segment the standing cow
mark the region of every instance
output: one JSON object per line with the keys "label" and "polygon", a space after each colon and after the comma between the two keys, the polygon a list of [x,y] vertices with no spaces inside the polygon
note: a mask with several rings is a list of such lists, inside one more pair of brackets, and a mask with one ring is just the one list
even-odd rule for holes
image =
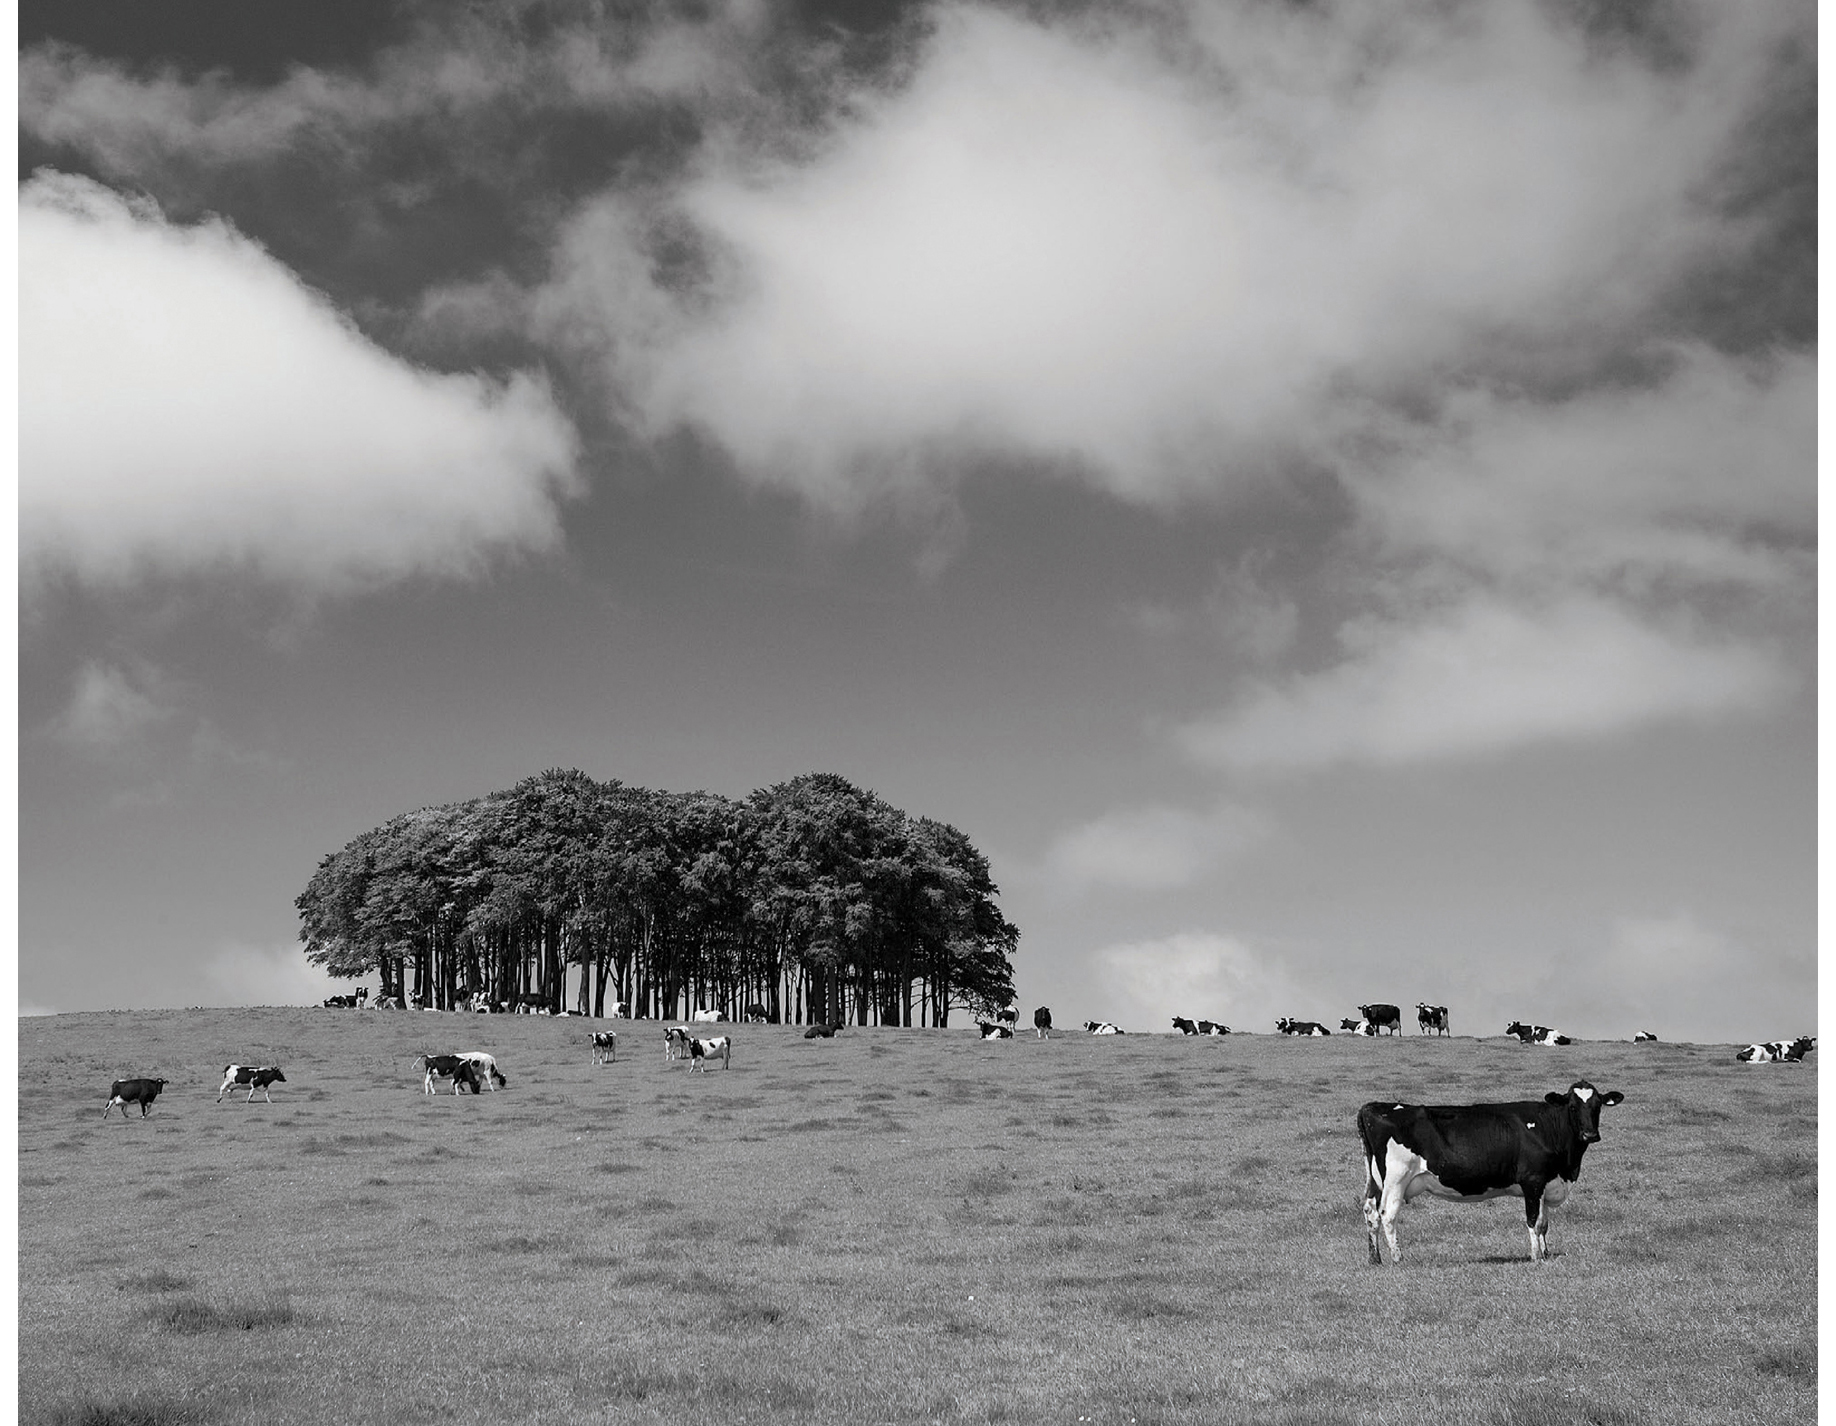
{"label": "standing cow", "polygon": [[1052,1020],[1051,1013],[1048,1007],[1041,1006],[1036,1009],[1034,1017],[1037,1038],[1047,1038],[1052,1027]]}
{"label": "standing cow", "polygon": [[168,1082],[165,1078],[137,1077],[114,1081],[111,1086],[110,1097],[104,1109],[104,1118],[107,1118],[111,1109],[120,1104],[124,1118],[128,1117],[126,1105],[137,1102],[140,1106],[143,1119],[147,1116],[151,1105]]}
{"label": "standing cow", "polygon": [[1430,1005],[1426,1003],[1417,1003],[1419,1033],[1435,1033],[1439,1035],[1449,1035],[1449,1007]]}
{"label": "standing cow", "polygon": [[1387,1030],[1392,1034],[1400,1034],[1402,1020],[1400,1007],[1382,1002],[1358,1006],[1361,1016],[1377,1031]]}

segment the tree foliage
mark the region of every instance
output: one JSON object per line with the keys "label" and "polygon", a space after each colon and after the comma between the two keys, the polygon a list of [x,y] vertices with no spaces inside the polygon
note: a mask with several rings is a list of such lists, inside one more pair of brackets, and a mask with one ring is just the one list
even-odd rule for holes
{"label": "tree foliage", "polygon": [[902,812],[837,775],[809,774],[735,800],[703,792],[676,794],[596,781],[577,770],[549,770],[500,793],[395,817],[323,858],[297,902],[306,957],[341,978],[378,972],[384,993],[447,1009],[480,992],[493,1002],[569,1008],[603,1015],[609,995],[636,1016],[674,1018],[692,1009],[717,1009],[736,1020],[757,1003],[774,1020],[944,1026],[955,1006],[986,1013],[1010,1001],[1017,929],[1001,915],[987,861],[959,829]]}

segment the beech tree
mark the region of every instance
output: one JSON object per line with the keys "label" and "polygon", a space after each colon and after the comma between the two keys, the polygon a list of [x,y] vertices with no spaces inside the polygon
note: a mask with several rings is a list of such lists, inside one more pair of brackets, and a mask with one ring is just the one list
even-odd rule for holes
{"label": "beech tree", "polygon": [[400,815],[324,858],[296,902],[306,958],[342,978],[378,973],[382,993],[448,1009],[481,992],[494,1004],[524,1003],[554,1011],[571,1008],[600,1016],[609,996],[640,1017],[675,1018],[705,1008],[737,1020],[755,1003],[774,1021],[944,1026],[955,1007],[985,1015],[1012,1000],[1012,958],[1020,932],[1000,914],[987,861],[960,830],[932,819],[910,816],[835,774],[809,774],[735,800],[708,793],[655,792],[556,768],[475,800]]}

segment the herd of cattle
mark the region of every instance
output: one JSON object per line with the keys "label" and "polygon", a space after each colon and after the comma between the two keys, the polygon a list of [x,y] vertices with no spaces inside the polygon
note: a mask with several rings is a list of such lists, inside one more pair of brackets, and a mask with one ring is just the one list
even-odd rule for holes
{"label": "herd of cattle", "polygon": [[[1544,1260],[1550,1210],[1566,1201],[1588,1145],[1598,1141],[1601,1110],[1624,1102],[1625,1095],[1576,1079],[1565,1093],[1548,1092],[1541,1100],[1437,1106],[1368,1101],[1356,1114],[1366,1173],[1362,1204],[1371,1264],[1384,1263],[1380,1243],[1388,1242],[1391,1263],[1401,1260],[1395,1222],[1403,1206],[1424,1194],[1471,1204],[1509,1195],[1523,1198],[1531,1261]],[[491,1053],[468,1051],[454,1054],[421,1053],[414,1058],[425,1094],[434,1095],[441,1080],[451,1080],[454,1095],[509,1087]],[[720,1021],[717,1012],[697,1011],[689,1021],[663,1030],[665,1061],[686,1061],[690,1074],[717,1061],[730,1070],[733,1044],[728,1033],[702,1038],[695,1027]],[[216,1102],[233,1088],[248,1087],[247,1103],[259,1090],[270,1104],[272,1084],[287,1082],[279,1066],[226,1065]],[[143,1120],[168,1080],[141,1076],[114,1081],[103,1114],[138,1103]],[[1800,1062],[1817,1045],[1814,1036],[1748,1045],[1735,1058],[1746,1063]],[[1400,1007],[1375,1003],[1359,1006],[1360,1020],[1344,1020],[1341,1027],[1360,1034],[1401,1033]],[[1544,1027],[1512,1022],[1505,1032],[1525,1044],[1568,1045],[1571,1038]],[[610,1029],[589,1032],[593,1064],[617,1062],[618,1033]],[[1019,1013],[1011,1008],[978,1025],[983,1039],[1012,1038]],[[1448,1034],[1447,1006],[1417,1005],[1420,1032]],[[1184,1035],[1229,1035],[1230,1028],[1219,1023],[1174,1016],[1172,1025]],[[1285,1035],[1329,1035],[1324,1025],[1282,1017],[1276,1027]],[[1126,1033],[1109,1021],[1086,1021],[1082,1027],[1093,1036]],[[1049,1009],[1041,1006],[1033,1017],[1037,1036],[1045,1038],[1053,1027]],[[832,1038],[842,1025],[827,1022],[806,1028],[805,1038]],[[363,1005],[363,992],[336,999],[347,1009]],[[1638,1042],[1656,1040],[1651,1032],[1638,1032]]]}

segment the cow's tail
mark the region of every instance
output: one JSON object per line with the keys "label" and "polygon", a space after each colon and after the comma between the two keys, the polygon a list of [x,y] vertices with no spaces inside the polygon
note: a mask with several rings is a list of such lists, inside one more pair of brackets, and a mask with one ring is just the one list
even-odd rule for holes
{"label": "cow's tail", "polygon": [[1384,1168],[1389,1140],[1388,1130],[1369,1104],[1358,1110],[1357,1125],[1363,1152],[1367,1198],[1382,1193]]}

